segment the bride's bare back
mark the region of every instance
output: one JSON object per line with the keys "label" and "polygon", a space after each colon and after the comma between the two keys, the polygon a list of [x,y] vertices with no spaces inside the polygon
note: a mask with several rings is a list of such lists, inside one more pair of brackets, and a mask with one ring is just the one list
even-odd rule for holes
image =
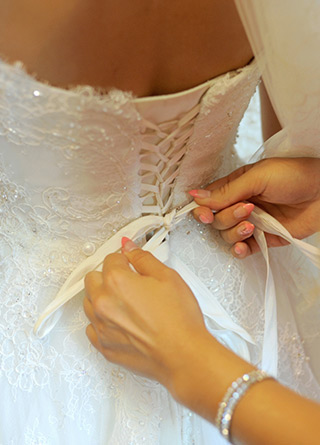
{"label": "bride's bare back", "polygon": [[192,0],[35,0],[2,0],[0,6],[0,53],[9,61],[21,60],[29,71],[52,84],[63,87],[80,84],[88,84],[106,89],[113,87],[133,91],[138,97],[178,91],[191,87],[225,72],[245,65],[253,56],[233,2],[229,0],[200,0],[196,3]]}

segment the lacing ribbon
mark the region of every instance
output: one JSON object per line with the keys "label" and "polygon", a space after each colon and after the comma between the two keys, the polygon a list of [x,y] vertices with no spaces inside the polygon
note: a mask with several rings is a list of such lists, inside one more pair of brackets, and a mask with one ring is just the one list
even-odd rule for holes
{"label": "lacing ribbon", "polygon": [[265,322],[264,337],[262,355],[261,368],[265,370],[270,374],[277,377],[278,353],[277,324],[277,317],[276,294],[275,286],[272,271],[270,267],[268,249],[264,232],[280,236],[290,243],[298,248],[316,267],[320,269],[320,249],[301,240],[294,238],[280,222],[258,207],[256,205],[254,210],[251,214],[249,219],[255,226],[254,237],[260,248],[267,265],[267,273],[265,289]]}
{"label": "lacing ribbon", "polygon": [[[70,275],[54,299],[47,307],[37,321],[34,327],[34,334],[41,338],[48,334],[54,327],[61,316],[64,305],[84,289],[84,278],[87,273],[93,270],[101,271],[103,262],[106,255],[120,250],[121,238],[126,236],[135,241],[150,232],[156,230],[156,232],[142,248],[151,252],[163,262],[170,258],[170,263],[188,284],[198,300],[202,312],[218,326],[213,334],[234,351],[247,360],[250,359],[247,343],[255,344],[250,334],[241,326],[233,321],[230,316],[196,275],[175,255],[169,251],[168,234],[187,214],[198,206],[194,201],[181,208],[172,210],[164,216],[154,215],[143,216],[133,221],[121,229],[101,246],[96,252],[81,263]],[[256,206],[250,217],[251,222],[255,225],[254,236],[266,261],[267,269],[267,274],[265,292],[265,326],[261,367],[272,375],[277,376],[278,351],[277,328],[276,295],[272,271],[270,267],[268,251],[264,231],[281,236],[304,253],[316,267],[320,268],[320,249],[300,240],[293,238],[289,232],[274,218]]]}
{"label": "lacing ribbon", "polygon": [[[200,103],[187,112],[179,119],[156,124],[150,121],[145,118],[141,117],[141,124],[144,129],[150,132],[143,135],[141,143],[140,169],[143,173],[140,175],[141,181],[140,187],[142,195],[142,212],[147,214],[154,213],[160,215],[166,214],[171,206],[173,199],[173,193],[171,193],[175,180],[179,173],[179,167],[187,149],[187,142],[193,132],[193,122],[200,110]],[[156,142],[150,142],[150,138],[154,139],[155,135],[159,140]],[[149,159],[150,155],[154,157],[152,163]],[[152,183],[148,183],[148,178],[152,179]],[[153,204],[147,203],[150,198]]]}

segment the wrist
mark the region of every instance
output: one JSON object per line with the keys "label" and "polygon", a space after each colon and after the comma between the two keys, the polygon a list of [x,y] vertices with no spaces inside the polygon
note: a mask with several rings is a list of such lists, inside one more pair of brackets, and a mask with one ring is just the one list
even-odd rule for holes
{"label": "wrist", "polygon": [[225,347],[212,336],[209,332],[205,330],[192,338],[192,342],[180,352],[179,359],[176,363],[175,367],[171,368],[170,378],[165,386],[166,386],[176,400],[210,421],[214,422],[218,411],[219,405],[232,382],[242,375],[255,369],[252,365],[243,360]]}
{"label": "wrist", "polygon": [[208,353],[210,353],[209,344],[212,348],[212,343],[217,342],[209,333],[205,328],[203,330],[191,333],[188,337],[185,337],[183,344],[180,345],[176,354],[171,354],[170,359],[170,363],[168,366],[168,378],[165,385],[175,399],[180,403],[189,406],[189,400],[193,400],[197,389],[195,384],[201,375],[202,370],[208,360]]}

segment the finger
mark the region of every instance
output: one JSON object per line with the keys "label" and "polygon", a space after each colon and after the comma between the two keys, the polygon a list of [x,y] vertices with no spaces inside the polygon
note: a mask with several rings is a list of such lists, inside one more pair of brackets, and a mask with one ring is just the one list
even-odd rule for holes
{"label": "finger", "polygon": [[213,222],[214,220],[214,216],[211,210],[207,207],[204,207],[203,206],[195,208],[192,213],[194,217],[198,222],[200,222],[204,224],[209,224]]}
{"label": "finger", "polygon": [[242,167],[224,178],[214,182],[205,190],[193,190],[189,192],[194,198],[199,205],[209,207],[209,208],[217,211],[223,209],[241,201],[246,200],[261,193],[263,189],[263,181],[257,179],[257,174],[253,172],[252,168],[254,164]]}
{"label": "finger", "polygon": [[[234,257],[241,259],[245,258],[260,251],[260,248],[256,241],[253,237],[249,237],[245,242],[237,242],[232,246],[231,251]],[[275,247],[280,247],[290,244],[285,240],[278,236],[266,233],[265,234],[266,240],[268,248]]]}
{"label": "finger", "polygon": [[89,324],[86,329],[86,334],[92,344],[100,351],[105,348],[114,348],[119,350],[122,349],[128,349],[129,343],[126,335],[121,332],[117,327],[103,325],[98,327],[92,324]]}
{"label": "finger", "polygon": [[91,322],[95,325],[99,324],[102,320],[107,320],[110,309],[110,301],[114,294],[109,288],[111,286],[106,286],[106,280],[104,275],[100,272],[93,271],[89,273],[85,278],[86,295],[83,304],[85,313]]}
{"label": "finger", "polygon": [[162,279],[164,275],[166,275],[168,271],[172,271],[170,269],[154,257],[151,253],[138,248],[132,241],[127,239],[127,242],[123,246],[123,252],[136,271],[142,275],[151,276],[155,278]]}
{"label": "finger", "polygon": [[235,205],[221,211],[216,214],[212,226],[216,229],[221,230],[225,230],[233,227],[239,224],[240,221],[244,221],[250,215],[254,208],[254,204],[250,203],[239,203]]}
{"label": "finger", "polygon": [[289,243],[284,239],[279,236],[271,234],[265,233],[266,240],[268,248],[269,247],[280,247],[288,245]]}
{"label": "finger", "polygon": [[101,272],[93,271],[88,273],[85,277],[84,281],[85,285],[85,291],[87,299],[92,302],[92,295],[94,295],[98,289],[102,287],[103,283],[103,276]]}
{"label": "finger", "polygon": [[254,164],[249,164],[240,167],[235,170],[229,174],[223,177],[216,180],[207,186],[206,189],[212,191],[218,189],[228,183],[235,180],[236,179],[244,174],[253,167]]}
{"label": "finger", "polygon": [[226,242],[230,244],[234,244],[240,241],[242,241],[252,236],[254,230],[254,226],[251,222],[245,221],[230,229],[224,230],[223,229],[220,233],[222,237]]}
{"label": "finger", "polygon": [[84,312],[91,323],[95,323],[96,321],[96,317],[94,312],[93,307],[91,303],[87,297],[85,297],[83,303]]}
{"label": "finger", "polygon": [[104,260],[102,273],[103,277],[103,284],[102,291],[99,299],[99,293],[97,292],[97,298],[95,310],[101,312],[101,316],[106,316],[107,312],[108,300],[114,298],[115,298],[123,293],[123,286],[128,287],[127,282],[129,277],[137,275],[130,267],[129,262],[125,255],[118,253],[112,253],[114,254],[107,255]]}
{"label": "finger", "polygon": [[227,183],[236,179],[245,173],[252,168],[254,164],[250,164],[243,166],[235,170],[228,175],[218,179],[213,182],[207,186],[205,190],[202,189],[198,190],[192,190],[188,193],[192,195],[190,196],[194,196],[198,193],[191,193],[194,192],[200,192],[201,198],[208,197],[204,194],[206,193],[201,193],[202,191],[204,192],[209,190],[210,191],[214,191],[212,190],[218,189],[223,186]]}
{"label": "finger", "polygon": [[89,340],[96,349],[100,351],[100,342],[99,344],[98,336],[94,327],[92,324],[89,324],[86,329],[86,334]]}
{"label": "finger", "polygon": [[128,272],[132,272],[130,268],[128,260],[125,255],[118,253],[114,253],[106,256],[103,265],[103,274],[104,274],[109,270],[116,270],[114,269],[122,270]]}
{"label": "finger", "polygon": [[106,303],[106,299],[107,299],[106,295],[102,293],[102,287],[100,287],[99,292],[92,296],[91,301],[85,296],[83,303],[84,311],[87,317],[91,323],[97,327],[101,322],[102,319],[104,323],[107,323],[108,315],[108,308]]}
{"label": "finger", "polygon": [[238,242],[232,246],[231,251],[232,255],[237,258],[239,259],[243,259],[259,251],[260,250],[258,245],[254,239],[255,238],[250,238],[245,242]]}

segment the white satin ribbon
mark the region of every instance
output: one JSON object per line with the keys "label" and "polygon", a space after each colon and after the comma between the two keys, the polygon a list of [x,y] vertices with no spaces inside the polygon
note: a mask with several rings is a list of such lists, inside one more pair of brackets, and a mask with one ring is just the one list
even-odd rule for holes
{"label": "white satin ribbon", "polygon": [[[81,263],[70,275],[55,297],[38,319],[34,327],[34,334],[41,338],[48,334],[55,326],[61,315],[64,304],[84,289],[84,278],[87,273],[93,270],[101,270],[105,256],[119,250],[123,235],[135,240],[153,230],[159,229],[142,248],[151,252],[164,262],[170,258],[170,263],[188,284],[194,293],[204,314],[212,320],[221,328],[214,331],[215,335],[232,350],[248,360],[250,359],[247,343],[254,343],[249,333],[234,321],[195,274],[174,254],[169,252],[168,243],[163,242],[169,233],[187,214],[198,206],[194,201],[179,210],[175,209],[164,216],[150,215],[141,217],[124,227],[102,245],[96,252]],[[268,249],[263,231],[281,236],[300,250],[320,269],[320,249],[294,238],[278,221],[256,206],[249,219],[255,226],[254,235],[266,262],[267,270],[265,293],[265,327],[261,367],[272,375],[277,376],[278,350],[276,300],[276,292],[272,273],[269,262]]]}
{"label": "white satin ribbon", "polygon": [[195,202],[191,202],[180,210],[174,209],[164,216],[152,215],[143,216],[133,221],[121,229],[109,239],[91,256],[79,264],[73,272],[69,276],[52,302],[48,305],[35,324],[34,329],[34,334],[41,338],[48,334],[55,326],[61,315],[60,308],[71,299],[84,289],[84,278],[87,273],[93,270],[102,270],[102,266],[104,259],[108,254],[119,251],[122,237],[126,236],[135,241],[149,232],[158,228],[160,228],[151,239],[145,244],[144,249],[153,252],[160,245],[167,235],[172,227],[179,223],[185,215],[198,206]]}

